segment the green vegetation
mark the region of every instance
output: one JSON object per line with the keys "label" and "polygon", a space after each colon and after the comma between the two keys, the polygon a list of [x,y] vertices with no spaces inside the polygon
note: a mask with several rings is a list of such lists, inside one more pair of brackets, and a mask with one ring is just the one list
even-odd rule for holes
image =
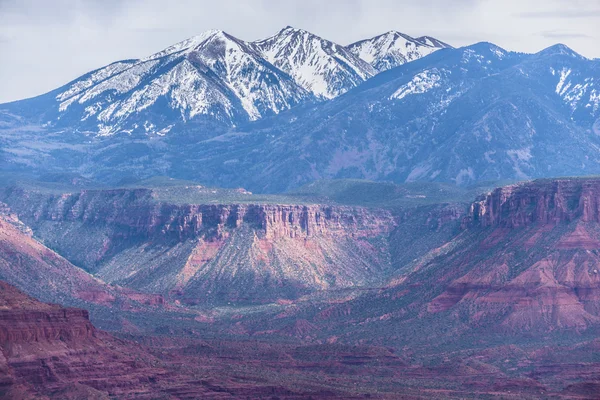
{"label": "green vegetation", "polygon": [[151,190],[156,201],[177,204],[326,204],[386,208],[409,207],[445,203],[467,203],[472,201],[479,195],[510,182],[486,182],[469,187],[462,187],[447,183],[427,182],[415,182],[398,184],[390,182],[378,182],[354,179],[322,180],[311,183],[287,193],[277,194],[254,194],[242,188],[218,188],[206,187],[198,182],[159,176],[133,183],[109,187],[90,181],[78,176],[66,176],[53,180],[36,180],[26,176],[0,177],[0,186],[16,186],[53,194],[77,192],[81,190],[130,189],[146,188]]}
{"label": "green vegetation", "polygon": [[322,200],[319,202],[329,202],[348,205],[358,205],[370,207],[408,207],[444,203],[452,203],[469,202],[479,195],[501,185],[497,182],[486,182],[470,187],[462,187],[447,183],[427,182],[414,182],[399,184],[388,182],[377,182],[365,180],[347,179],[341,180],[324,180],[314,182],[297,189],[289,194],[295,196]]}
{"label": "green vegetation", "polygon": [[206,187],[197,182],[180,180],[166,177],[156,177],[126,186],[124,188],[152,188],[154,198],[158,201],[179,204],[232,204],[326,204],[388,208],[401,207],[409,207],[442,203],[470,202],[478,195],[497,187],[498,183],[485,183],[466,188],[444,183],[419,182],[399,184],[388,182],[378,182],[352,179],[326,180],[317,181],[299,188],[291,192],[280,194],[254,194],[242,188],[235,189]]}

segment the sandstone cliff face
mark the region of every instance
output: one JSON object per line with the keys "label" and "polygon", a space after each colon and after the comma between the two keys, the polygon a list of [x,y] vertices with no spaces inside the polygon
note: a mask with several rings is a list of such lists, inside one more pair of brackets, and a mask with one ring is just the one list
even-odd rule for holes
{"label": "sandstone cliff face", "polygon": [[221,301],[253,301],[262,302],[298,296],[316,290],[382,283],[390,268],[388,237],[396,221],[389,211],[343,206],[272,204],[174,204],[154,201],[152,190],[145,189],[88,191],[64,194],[51,194],[14,188],[5,194],[6,201],[48,246],[55,249],[75,264],[82,266],[105,281],[149,293],[162,293],[195,303],[217,299]]}
{"label": "sandstone cliff face", "polygon": [[[600,194],[600,179],[571,181],[540,181],[495,190],[488,196],[477,201],[466,215],[461,216],[461,210],[451,207],[442,212],[431,213],[432,226],[443,228],[441,221],[455,221],[455,230],[436,236],[419,234],[421,240],[439,244],[417,257],[407,260],[401,275],[391,281],[386,288],[326,308],[307,320],[319,326],[322,338],[346,329],[364,340],[370,340],[374,331],[385,332],[385,339],[377,343],[395,342],[406,347],[429,349],[432,343],[492,343],[498,338],[516,342],[528,338],[547,338],[549,332],[562,332],[551,337],[578,337],[579,332],[593,333],[600,327],[600,225],[596,208]],[[400,249],[415,247],[419,240],[412,243],[400,241]],[[414,227],[425,219],[428,211],[412,222]],[[403,215],[398,227],[402,229],[404,221],[410,221],[409,216]]]}
{"label": "sandstone cliff face", "polygon": [[123,353],[124,344],[104,333],[96,330],[90,322],[85,310],[41,303],[26,295],[4,282],[0,281],[0,354],[7,368],[0,372],[0,396],[32,398],[38,395],[51,395],[59,391],[66,398],[75,388],[75,395],[82,397],[104,398],[98,394],[126,396],[129,392],[146,391],[139,382],[159,378],[166,375],[164,370],[150,368],[151,357],[145,356],[143,352],[133,346],[129,346],[130,354]]}
{"label": "sandstone cliff face", "polygon": [[576,219],[586,222],[600,222],[600,179],[560,179],[551,181],[546,180],[514,185],[498,188],[471,205],[469,218],[465,221],[465,225],[473,224],[485,227],[505,227],[509,228],[523,226],[533,223],[547,224],[572,221]]}
{"label": "sandstone cliff face", "polygon": [[90,338],[93,334],[93,329],[89,319],[89,315],[86,310],[71,308],[56,308],[43,311],[15,312],[0,312],[0,343],[22,343],[46,340],[76,340],[86,338]]}
{"label": "sandstone cliff face", "polygon": [[97,224],[113,226],[120,230],[122,239],[142,235],[150,238],[166,240],[174,238],[180,240],[197,236],[206,233],[213,234],[215,238],[220,239],[226,229],[239,227],[243,224],[248,224],[262,232],[266,238],[289,237],[307,237],[352,231],[359,235],[384,233],[390,229],[390,214],[385,211],[369,211],[360,207],[353,207],[313,205],[235,204],[225,204],[177,205],[152,201],[152,189],[85,190],[77,193],[50,195],[38,192],[15,189],[6,196],[11,208],[31,225],[43,221],[77,221],[92,225]]}

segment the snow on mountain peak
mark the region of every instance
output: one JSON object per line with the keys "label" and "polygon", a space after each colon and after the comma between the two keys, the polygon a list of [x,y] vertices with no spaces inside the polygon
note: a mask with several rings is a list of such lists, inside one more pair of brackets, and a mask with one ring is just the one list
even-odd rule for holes
{"label": "snow on mountain peak", "polygon": [[371,38],[350,44],[348,48],[352,53],[371,64],[377,71],[381,72],[420,58],[430,54],[438,49],[445,48],[450,46],[436,39],[426,36],[421,37],[416,39],[408,35],[393,30]]}
{"label": "snow on mountain peak", "polygon": [[52,110],[48,115],[50,124],[74,126],[83,131],[107,135],[123,132],[164,133],[177,123],[203,118],[230,126],[279,113],[301,103],[318,99],[332,99],[359,85],[380,71],[420,57],[446,45],[429,37],[416,39],[395,31],[359,43],[363,44],[358,52],[356,44],[348,47],[329,41],[302,29],[287,26],[271,37],[254,42],[243,41],[221,30],[209,30],[179,42],[142,59],[116,62],[85,75],[52,93]]}
{"label": "snow on mountain peak", "polygon": [[[168,109],[177,111],[184,122],[201,114],[229,124],[246,114],[246,120],[255,120],[269,114],[276,114],[312,97],[308,92],[300,87],[286,74],[267,62],[253,46],[222,31],[212,30],[185,40],[143,59],[112,64],[74,82],[55,97],[59,104],[59,112],[64,113],[70,110],[79,115],[80,121],[90,123],[95,120],[100,134],[112,134],[122,130],[131,130],[130,117],[167,105]],[[162,126],[157,122],[137,123],[134,126],[152,126],[159,130]]]}
{"label": "snow on mountain peak", "polygon": [[288,26],[269,38],[254,42],[255,47],[271,63],[287,73],[299,84],[307,90],[322,98],[330,99],[343,93],[375,75],[375,71],[369,64],[352,53],[343,46],[324,39],[307,31]]}
{"label": "snow on mountain peak", "polygon": [[233,38],[223,31],[219,30],[208,30],[200,34],[189,38],[170,46],[163,50],[147,57],[141,60],[149,60],[162,58],[171,55],[176,55],[182,53],[188,53],[212,38],[217,37],[229,37]]}

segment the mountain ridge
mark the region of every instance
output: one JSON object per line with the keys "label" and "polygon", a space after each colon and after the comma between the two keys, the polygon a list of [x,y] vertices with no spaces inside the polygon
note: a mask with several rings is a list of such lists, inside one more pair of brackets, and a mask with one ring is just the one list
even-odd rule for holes
{"label": "mountain ridge", "polygon": [[[343,46],[330,42],[304,30],[287,27],[268,39],[247,43],[221,30],[210,30],[184,40],[143,58],[117,61],[94,70],[46,94],[5,104],[6,108],[48,127],[59,129],[75,129],[83,133],[109,136],[118,133],[130,134],[164,135],[172,130],[205,129],[212,127],[222,129],[276,114],[299,104],[332,98],[356,86],[375,74],[370,65],[353,55]],[[303,50],[307,52],[299,59],[284,60],[286,53],[294,52],[296,58]],[[284,36],[295,36],[292,42]]]}
{"label": "mountain ridge", "polygon": [[[245,187],[254,192],[270,193],[283,192],[316,180],[352,178],[400,182],[433,181],[469,185],[478,181],[515,180],[562,175],[587,175],[600,172],[600,162],[595,151],[600,130],[600,63],[574,55],[560,45],[535,54],[510,52],[490,43],[483,42],[457,49],[441,49],[427,56],[383,72],[329,101],[307,101],[255,121],[246,117],[217,123],[208,119],[188,121],[173,127],[171,132],[146,130],[142,125],[138,134],[127,134],[98,138],[76,132],[66,119],[62,129],[32,125],[21,127],[18,115],[7,110],[0,117],[4,124],[0,157],[11,169],[75,173],[111,184],[123,179],[137,180],[159,175],[199,180],[211,186]],[[162,111],[158,114],[168,128],[172,115]]]}

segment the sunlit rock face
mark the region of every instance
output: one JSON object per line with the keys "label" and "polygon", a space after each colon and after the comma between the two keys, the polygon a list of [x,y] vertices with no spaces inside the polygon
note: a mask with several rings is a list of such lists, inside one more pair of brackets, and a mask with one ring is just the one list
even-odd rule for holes
{"label": "sunlit rock face", "polygon": [[15,190],[8,196],[15,209],[46,242],[61,251],[66,257],[107,282],[151,293],[173,294],[190,302],[220,301],[267,302],[281,298],[292,298],[315,291],[382,283],[391,268],[388,237],[396,222],[390,211],[357,207],[317,205],[247,204],[176,204],[154,201],[152,191],[145,189],[125,190],[83,191],[75,193],[49,195],[34,191]]}

